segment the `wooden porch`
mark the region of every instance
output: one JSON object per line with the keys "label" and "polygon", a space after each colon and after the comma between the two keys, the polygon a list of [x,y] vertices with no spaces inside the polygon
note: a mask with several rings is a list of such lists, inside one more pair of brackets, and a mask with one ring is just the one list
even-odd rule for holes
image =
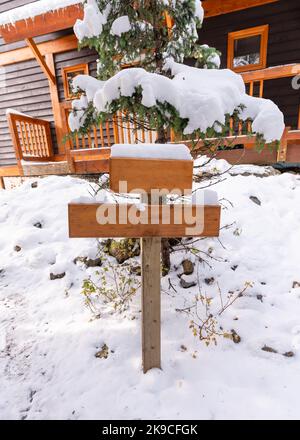
{"label": "wooden porch", "polygon": [[[114,116],[110,121],[91,128],[90,132],[85,135],[78,135],[74,138],[65,140],[63,153],[61,147],[55,151],[54,144],[51,134],[50,122],[18,113],[10,112],[7,116],[16,156],[16,166],[0,167],[0,177],[17,176],[26,176],[80,174],[96,174],[109,172],[108,162],[111,146],[116,143],[127,143],[131,144],[155,142],[156,138],[156,132],[142,130],[138,130],[136,124],[120,114]],[[187,144],[195,154],[206,154],[225,159],[232,164],[243,164],[248,163],[265,165],[278,163],[300,165],[300,105],[298,127],[292,129],[287,127],[281,140],[279,149],[265,147],[261,153],[256,150],[256,137],[251,132],[251,126],[250,122],[243,123],[232,119],[226,138],[222,139],[209,139],[200,142],[196,145],[187,139],[178,138],[171,132],[171,142],[182,142]],[[300,64],[295,64],[271,68],[242,73],[249,95],[263,97],[264,82],[273,79],[288,77],[292,78],[300,74]],[[63,129],[59,130],[61,139],[70,134],[68,127],[68,116],[71,109],[71,101],[60,104],[59,108]]]}

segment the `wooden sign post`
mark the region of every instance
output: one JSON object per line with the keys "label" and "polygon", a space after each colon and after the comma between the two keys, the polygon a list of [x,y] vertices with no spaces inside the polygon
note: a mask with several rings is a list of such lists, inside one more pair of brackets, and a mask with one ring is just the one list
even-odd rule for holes
{"label": "wooden sign post", "polygon": [[187,194],[192,188],[193,160],[144,159],[140,158],[112,157],[110,161],[110,187],[112,191],[120,193],[125,192],[142,193],[141,202],[145,205],[139,206],[132,204],[69,204],[69,234],[71,238],[105,238],[110,237],[127,238],[141,238],[142,262],[142,341],[143,369],[144,373],[153,368],[161,368],[161,238],[200,236],[214,237],[219,235],[220,223],[220,206],[203,206],[182,204],[164,205],[160,203],[162,199],[161,195],[153,197],[153,190],[165,190],[164,194],[172,192],[175,187],[177,193]]}

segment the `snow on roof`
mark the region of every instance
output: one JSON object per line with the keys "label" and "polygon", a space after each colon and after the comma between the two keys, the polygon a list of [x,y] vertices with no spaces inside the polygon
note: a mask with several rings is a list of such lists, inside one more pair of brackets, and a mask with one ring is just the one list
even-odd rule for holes
{"label": "snow on roof", "polygon": [[189,149],[186,145],[180,144],[145,144],[141,145],[125,144],[115,144],[111,150],[111,157],[132,158],[154,159],[181,160],[193,160]]}
{"label": "snow on roof", "polygon": [[0,15],[0,25],[14,24],[18,21],[33,18],[39,15],[77,4],[82,4],[84,0],[40,0],[35,2],[24,5],[24,6],[9,10],[1,14]]}

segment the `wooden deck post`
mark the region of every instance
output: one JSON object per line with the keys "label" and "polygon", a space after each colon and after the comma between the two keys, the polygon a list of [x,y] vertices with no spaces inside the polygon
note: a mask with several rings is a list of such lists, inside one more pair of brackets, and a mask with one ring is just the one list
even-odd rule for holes
{"label": "wooden deck post", "polygon": [[0,189],[5,189],[5,184],[4,180],[2,176],[0,176]]}
{"label": "wooden deck post", "polygon": [[286,127],[283,134],[282,138],[280,142],[280,146],[277,155],[277,162],[286,162],[288,145],[288,134],[290,130],[290,127]]}

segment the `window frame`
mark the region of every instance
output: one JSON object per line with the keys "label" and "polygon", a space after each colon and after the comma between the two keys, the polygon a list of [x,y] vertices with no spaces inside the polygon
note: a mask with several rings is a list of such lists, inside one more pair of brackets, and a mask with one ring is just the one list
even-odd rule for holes
{"label": "window frame", "polygon": [[[227,67],[232,70],[236,72],[243,72],[255,70],[259,70],[263,69],[267,67],[268,37],[269,39],[269,25],[263,25],[238,31],[229,33],[228,36],[228,48]],[[260,64],[251,64],[243,66],[234,67],[234,44],[236,40],[246,39],[247,38],[255,37],[257,36],[261,36],[260,53]]]}
{"label": "window frame", "polygon": [[83,71],[83,73],[81,74],[89,75],[89,65],[86,63],[81,63],[83,64],[79,64],[72,66],[67,66],[62,68],[62,76],[63,80],[64,92],[65,100],[72,100],[77,99],[77,96],[74,96],[70,95],[69,90],[68,77],[68,73],[79,71]]}

